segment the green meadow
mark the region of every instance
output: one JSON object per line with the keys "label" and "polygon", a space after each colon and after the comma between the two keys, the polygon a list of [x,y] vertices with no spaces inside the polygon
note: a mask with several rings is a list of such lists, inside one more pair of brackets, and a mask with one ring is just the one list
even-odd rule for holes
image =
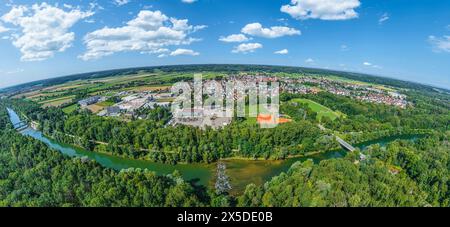
{"label": "green meadow", "polygon": [[311,100],[307,99],[294,99],[291,101],[295,102],[305,104],[315,112],[317,113],[317,117],[319,121],[324,117],[327,117],[333,120],[342,116],[346,116],[343,113],[329,109],[329,108]]}

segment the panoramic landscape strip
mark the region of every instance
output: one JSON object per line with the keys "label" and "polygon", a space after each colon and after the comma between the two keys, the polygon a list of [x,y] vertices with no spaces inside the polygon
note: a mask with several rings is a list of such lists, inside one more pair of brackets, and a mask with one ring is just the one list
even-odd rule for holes
{"label": "panoramic landscape strip", "polygon": [[[405,206],[442,205],[440,200],[431,201],[426,182],[415,182],[415,174],[427,174],[426,171],[410,172],[418,163],[407,161],[405,155],[432,155],[426,147],[431,146],[435,152],[448,152],[449,95],[426,86],[384,78],[299,68],[237,65],[201,65],[194,66],[149,67],[80,75],[43,81],[24,85],[7,90],[1,99],[5,128],[5,136],[13,136],[34,143],[44,143],[40,146],[43,150],[50,148],[59,159],[81,165],[75,168],[104,168],[119,172],[117,177],[150,176],[156,181],[167,176],[175,182],[184,182],[182,187],[204,187],[210,193],[203,201],[196,193],[181,199],[178,205],[161,201],[156,206],[176,205],[189,206],[219,202],[218,206],[299,206],[300,202],[307,206],[393,206],[391,197],[380,198],[374,191],[347,192],[349,186],[382,183],[399,191],[390,196],[406,197]],[[231,115],[204,114],[204,109],[185,108],[180,116],[173,114],[171,106],[178,97],[170,91],[173,85],[182,83],[187,86],[192,85],[197,71],[207,75],[201,90],[208,91],[208,81],[214,81],[216,85],[225,84],[238,78],[240,83],[279,82],[279,113],[276,117],[262,107],[269,105],[250,104],[250,89],[243,89],[244,117],[235,112]],[[282,184],[291,184],[291,177],[297,181],[314,183],[310,195],[319,196],[315,202],[302,197],[292,200],[279,198],[287,188]],[[365,194],[356,205],[347,200],[337,200],[335,192]],[[110,198],[100,203],[85,202],[76,195],[73,205],[119,205]],[[334,174],[348,178],[350,182],[336,189]],[[80,184],[91,194],[96,181]],[[226,110],[222,105],[208,105],[208,111]],[[414,190],[412,194],[401,194],[401,185]],[[276,120],[276,127],[265,128],[260,125]],[[194,102],[195,94],[189,92],[189,108]],[[332,194],[319,193],[323,187],[333,190]],[[206,92],[199,96],[207,103],[210,93]],[[358,174],[362,181],[354,182],[353,174]],[[53,168],[41,174],[56,174]],[[18,143],[2,145],[19,148]],[[307,170],[310,174],[300,177],[300,173]],[[66,103],[58,102],[73,97]],[[101,198],[114,195],[101,194]],[[220,93],[223,99],[228,95]],[[422,168],[428,165],[423,161]]]}
{"label": "panoramic landscape strip", "polygon": [[55,217],[65,217],[73,225],[90,222],[89,216],[106,226],[109,220],[117,225],[163,225],[268,224],[277,226],[306,225],[306,221],[354,224],[372,223],[405,225],[424,217],[427,223],[447,217],[435,211],[450,207],[450,7],[449,0],[277,0],[79,0],[5,0],[0,6],[0,206],[3,218],[15,218],[7,213],[21,213],[11,224],[24,220],[45,221],[47,226]]}

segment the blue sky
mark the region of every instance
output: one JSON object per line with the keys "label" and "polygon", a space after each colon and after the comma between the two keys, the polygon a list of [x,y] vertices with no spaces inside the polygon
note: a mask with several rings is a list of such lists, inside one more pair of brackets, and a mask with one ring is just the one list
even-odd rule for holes
{"label": "blue sky", "polygon": [[284,0],[199,0],[191,2],[187,0],[160,0],[34,1],[7,0],[0,7],[0,88],[25,82],[71,74],[116,68],[173,64],[214,63],[243,63],[300,66],[362,72],[430,84],[450,89],[450,5],[447,0]]}

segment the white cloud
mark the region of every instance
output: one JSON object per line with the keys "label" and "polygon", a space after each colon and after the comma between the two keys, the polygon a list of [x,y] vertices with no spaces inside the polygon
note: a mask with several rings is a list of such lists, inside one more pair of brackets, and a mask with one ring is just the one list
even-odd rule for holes
{"label": "white cloud", "polygon": [[429,36],[428,40],[431,45],[432,45],[434,53],[435,52],[449,52],[450,54],[450,36],[445,36],[441,38],[433,36]]}
{"label": "white cloud", "polygon": [[288,19],[284,18],[281,18],[277,19],[277,21],[282,23],[286,25],[288,24]]}
{"label": "white cloud", "polygon": [[103,10],[106,9],[99,4],[100,3],[94,2],[90,2],[89,5],[90,9],[95,11],[99,10]]}
{"label": "white cloud", "polygon": [[284,55],[289,53],[288,49],[284,49],[282,50],[276,51],[273,53],[277,54]]}
{"label": "white cloud", "polygon": [[346,20],[358,17],[358,13],[354,10],[361,5],[360,0],[291,0],[290,4],[281,6],[281,11],[290,15],[294,18],[300,20],[312,19],[331,20]]}
{"label": "white cloud", "polygon": [[309,64],[313,64],[316,62],[311,58],[309,58],[305,60],[305,63]]}
{"label": "white cloud", "polygon": [[232,50],[232,53],[251,53],[258,49],[262,48],[263,46],[262,44],[258,43],[245,43],[237,46]]}
{"label": "white cloud", "polygon": [[[207,25],[196,25],[198,26],[193,26],[192,32],[196,32],[197,31],[202,30],[208,27]],[[187,23],[187,20],[186,21]]]}
{"label": "white cloud", "polygon": [[132,20],[128,21],[125,26],[121,27],[113,28],[106,27],[87,34],[83,39],[88,51],[79,57],[84,60],[98,59],[102,57],[111,55],[117,52],[138,51],[142,53],[157,54],[161,54],[161,49],[170,46],[188,45],[195,41],[200,41],[188,35],[207,26],[195,26],[189,25],[187,19],[181,20],[174,18],[170,18],[159,11],[152,11],[144,10],[139,12],[138,16]]}
{"label": "white cloud", "polygon": [[131,0],[114,0],[114,4],[118,5],[116,6],[121,6],[129,3]]}
{"label": "white cloud", "polygon": [[372,67],[373,68],[380,69],[382,68],[378,65],[373,64],[369,62],[363,62],[363,65],[367,67]]}
{"label": "white cloud", "polygon": [[170,53],[170,56],[189,55],[190,56],[198,56],[199,54],[199,53],[189,49],[178,49]]}
{"label": "white cloud", "polygon": [[386,13],[385,13],[380,17],[378,22],[380,23],[378,24],[382,24],[386,21],[390,19],[389,15]]}
{"label": "white cloud", "polygon": [[275,26],[268,28],[263,28],[261,24],[259,23],[250,23],[252,24],[248,24],[243,28],[242,28],[241,32],[248,35],[261,37],[268,38],[276,38],[284,36],[301,35],[300,31],[293,28],[286,27],[280,26]]}
{"label": "white cloud", "polygon": [[64,10],[46,3],[41,4],[35,4],[30,7],[21,5],[12,7],[12,9],[1,17],[4,22],[9,23],[20,28],[20,33],[16,33],[12,35],[13,39],[13,45],[21,50],[22,56],[21,61],[39,61],[47,59],[54,56],[55,52],[62,52],[71,47],[76,35],[68,30],[77,22],[94,14],[92,11],[82,11],[79,9],[73,9],[69,11]]}
{"label": "white cloud", "polygon": [[63,4],[64,7],[68,9],[73,9],[73,6],[69,4]]}
{"label": "white cloud", "polygon": [[87,19],[83,21],[86,23],[87,23],[91,24],[97,22],[93,19]]}
{"label": "white cloud", "polygon": [[242,34],[234,34],[230,35],[226,37],[220,37],[219,41],[226,42],[245,42],[250,40],[249,38]]}
{"label": "white cloud", "polygon": [[0,22],[0,33],[6,32],[10,30],[11,29],[4,27]]}
{"label": "white cloud", "polygon": [[195,2],[198,0],[182,0],[183,3],[187,3],[190,4]]}
{"label": "white cloud", "polygon": [[5,74],[9,75],[14,74],[20,73],[25,71],[23,70],[25,69],[19,68],[5,72]]}

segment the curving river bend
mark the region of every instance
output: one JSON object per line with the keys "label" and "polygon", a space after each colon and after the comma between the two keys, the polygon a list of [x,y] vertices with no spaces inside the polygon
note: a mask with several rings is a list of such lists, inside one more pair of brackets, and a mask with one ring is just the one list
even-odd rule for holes
{"label": "curving river bend", "polygon": [[[201,185],[213,185],[215,168],[215,164],[180,164],[174,165],[151,162],[152,161],[136,160],[88,151],[68,144],[57,142],[46,137],[39,131],[29,128],[20,132],[23,134],[43,142],[52,148],[62,153],[71,157],[87,157],[97,162],[105,167],[119,170],[131,168],[138,168],[151,170],[161,175],[170,174],[177,170],[181,173],[186,180],[193,181]],[[326,152],[309,156],[278,161],[260,161],[238,160],[228,160],[224,161],[227,166],[227,173],[230,177],[233,189],[232,194],[244,191],[246,185],[252,183],[261,184],[279,174],[288,170],[293,163],[310,159],[317,163],[322,160],[341,157],[345,156],[346,151],[343,149]],[[390,142],[399,139],[415,140],[421,135],[404,135],[400,136],[387,137],[358,144],[354,146],[363,150],[370,145],[379,144],[383,146]],[[20,118],[14,110],[9,108],[7,109],[11,122],[14,124],[20,122]]]}

